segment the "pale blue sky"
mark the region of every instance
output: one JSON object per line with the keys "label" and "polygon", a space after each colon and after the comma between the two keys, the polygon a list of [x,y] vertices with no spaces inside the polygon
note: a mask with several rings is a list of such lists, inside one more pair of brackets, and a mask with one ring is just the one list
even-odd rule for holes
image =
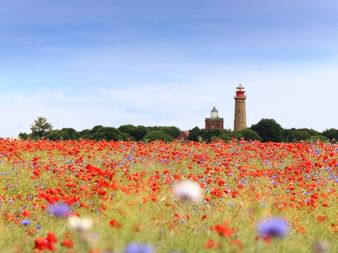
{"label": "pale blue sky", "polygon": [[281,1],[259,0],[211,0],[173,0],[169,1],[141,0],[80,0],[0,0],[0,111],[4,119],[0,125],[0,136],[15,136],[21,131],[29,131],[30,125],[37,116],[46,116],[55,128],[73,127],[79,130],[100,124],[117,127],[122,124],[163,125],[175,125],[183,129],[204,126],[204,119],[215,105],[224,119],[226,128],[233,128],[234,93],[236,86],[241,82],[247,89],[248,96],[247,107],[248,125],[254,124],[262,118],[275,118],[284,128],[307,127],[321,131],[333,127],[338,128],[337,103],[338,84],[338,0],[287,0]]}

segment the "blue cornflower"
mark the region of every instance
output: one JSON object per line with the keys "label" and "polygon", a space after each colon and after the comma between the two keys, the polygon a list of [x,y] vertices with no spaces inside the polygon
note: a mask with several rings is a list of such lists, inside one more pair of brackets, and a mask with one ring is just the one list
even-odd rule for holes
{"label": "blue cornflower", "polygon": [[49,205],[48,210],[49,214],[50,214],[57,217],[62,217],[62,218],[66,217],[70,215],[71,211],[70,207],[67,204],[63,203],[55,203],[57,204]]}
{"label": "blue cornflower", "polygon": [[25,226],[26,226],[30,224],[30,220],[26,219],[25,219],[21,221],[21,224]]}
{"label": "blue cornflower", "polygon": [[155,252],[154,248],[150,245],[146,245],[137,243],[132,243],[128,245],[124,252],[125,253],[153,253]]}
{"label": "blue cornflower", "polygon": [[280,238],[285,237],[289,230],[289,225],[287,221],[281,218],[275,217],[271,217],[273,218],[268,218],[261,221],[257,226],[257,230],[258,234],[262,237],[278,237]]}

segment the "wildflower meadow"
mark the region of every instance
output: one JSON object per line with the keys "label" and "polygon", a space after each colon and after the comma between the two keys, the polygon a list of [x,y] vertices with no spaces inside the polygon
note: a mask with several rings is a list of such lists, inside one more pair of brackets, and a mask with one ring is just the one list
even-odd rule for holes
{"label": "wildflower meadow", "polygon": [[0,252],[6,252],[119,253],[156,253],[277,252],[301,253],[310,252],[338,252],[337,238],[338,226],[337,216],[338,144],[321,142],[277,143],[268,143],[239,141],[206,143],[190,142],[152,142],[148,143],[127,141],[41,141],[0,140]]}

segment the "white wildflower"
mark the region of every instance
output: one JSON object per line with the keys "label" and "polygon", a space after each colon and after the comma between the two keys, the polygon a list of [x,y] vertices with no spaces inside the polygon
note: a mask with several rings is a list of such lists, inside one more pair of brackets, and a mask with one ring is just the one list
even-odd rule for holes
{"label": "white wildflower", "polygon": [[314,252],[317,253],[323,253],[328,251],[330,247],[329,246],[328,242],[326,241],[317,241],[313,244],[313,248],[312,246]]}
{"label": "white wildflower", "polygon": [[80,232],[89,230],[92,227],[93,223],[92,219],[88,218],[81,218],[77,216],[71,216],[69,217],[68,218],[68,224],[70,228],[76,230]]}
{"label": "white wildflower", "polygon": [[191,201],[197,203],[201,202],[203,199],[203,191],[199,184],[196,182],[187,180],[178,183],[173,186],[173,192],[175,196],[178,200],[187,201]]}

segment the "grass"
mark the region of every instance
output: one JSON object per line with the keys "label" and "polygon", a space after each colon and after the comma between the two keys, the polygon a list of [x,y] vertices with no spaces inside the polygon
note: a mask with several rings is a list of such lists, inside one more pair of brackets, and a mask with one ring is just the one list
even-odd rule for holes
{"label": "grass", "polygon": [[[37,238],[45,238],[48,232],[54,233],[58,241],[54,244],[55,252],[122,252],[131,241],[153,245],[157,253],[184,252],[188,253],[217,252],[312,252],[312,246],[317,241],[326,241],[330,246],[328,252],[337,252],[337,171],[338,145],[323,143],[305,143],[287,144],[238,142],[205,144],[199,143],[170,143],[102,142],[84,141],[78,142],[14,141],[0,140],[0,186],[2,190],[0,196],[0,247],[3,252],[39,252],[34,246]],[[91,218],[94,222],[92,229],[84,234],[74,231],[67,224],[67,219],[50,216],[46,209],[51,202],[66,202],[71,206],[73,214]],[[291,230],[285,238],[266,241],[258,237],[255,227],[261,219],[275,216],[282,217],[290,223]],[[195,180],[205,189],[205,200],[199,204],[178,201],[172,194],[171,185],[184,179]],[[226,236],[219,235],[213,228],[217,224],[225,226],[233,232]],[[70,239],[74,245],[70,248],[62,246],[64,239]],[[24,219],[29,219],[31,223],[25,226],[20,223]],[[111,219],[121,225],[110,226]],[[24,210],[30,212],[25,217]]]}

